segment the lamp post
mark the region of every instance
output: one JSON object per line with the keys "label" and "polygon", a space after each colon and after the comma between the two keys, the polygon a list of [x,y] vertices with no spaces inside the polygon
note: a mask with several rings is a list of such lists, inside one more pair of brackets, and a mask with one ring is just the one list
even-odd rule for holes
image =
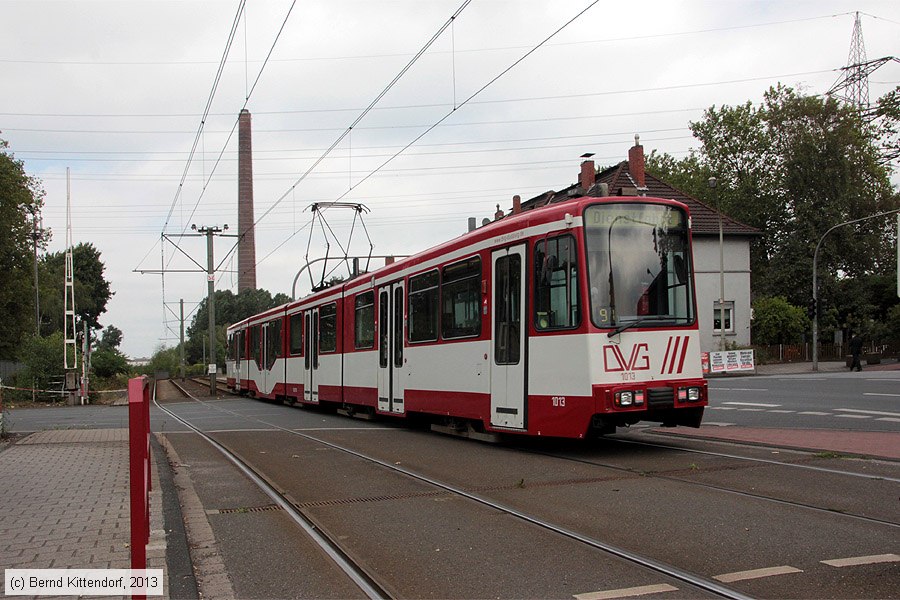
{"label": "lamp post", "polygon": [[725,340],[725,302],[724,298],[725,294],[724,261],[724,240],[722,215],[719,204],[717,192],[717,180],[715,176],[708,179],[708,184],[712,191],[718,219],[719,249],[719,277],[720,281],[719,312],[720,350],[724,351],[726,347]]}

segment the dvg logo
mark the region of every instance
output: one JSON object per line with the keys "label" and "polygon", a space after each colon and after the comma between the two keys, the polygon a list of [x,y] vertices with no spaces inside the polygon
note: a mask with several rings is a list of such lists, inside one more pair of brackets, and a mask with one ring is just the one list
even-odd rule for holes
{"label": "dvg logo", "polygon": [[650,370],[650,363],[649,348],[647,343],[640,343],[633,346],[629,358],[626,360],[619,345],[607,345],[603,347],[604,359],[604,367],[607,372],[617,372]]}

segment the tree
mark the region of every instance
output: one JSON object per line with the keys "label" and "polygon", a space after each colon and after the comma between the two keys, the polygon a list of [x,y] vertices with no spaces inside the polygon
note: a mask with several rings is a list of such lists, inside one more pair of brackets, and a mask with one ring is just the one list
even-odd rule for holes
{"label": "tree", "polygon": [[[0,359],[14,360],[22,340],[34,331],[34,305],[28,300],[34,296],[32,264],[33,258],[33,219],[38,218],[43,204],[44,192],[39,181],[26,175],[23,163],[7,152],[8,143],[0,138],[0,232],[0,278],[0,313],[3,317],[0,321]],[[43,247],[49,237],[49,231],[39,229],[39,247]]]}
{"label": "tree", "polygon": [[[92,331],[100,329],[99,317],[106,311],[106,305],[114,293],[104,275],[105,266],[101,259],[101,253],[90,243],[80,243],[73,248],[73,265],[76,326],[77,331],[81,331],[85,322]],[[64,297],[62,293],[65,285],[65,251],[60,251],[42,256],[40,263],[42,298],[47,298],[46,303],[42,301],[42,321],[41,332],[46,334],[57,331],[64,331]]]}
{"label": "tree", "polygon": [[[679,187],[734,218],[761,230],[763,234],[751,247],[752,282],[755,293],[764,296],[784,295],[793,305],[805,305],[810,295],[813,250],[821,237],[832,225],[900,207],[900,197],[891,186],[889,169],[883,158],[880,136],[891,130],[867,125],[853,108],[838,103],[835,99],[801,95],[789,87],[780,85],[769,89],[759,107],[749,102],[738,106],[710,107],[700,121],[689,124],[702,147],[684,159],[652,155],[647,169],[669,178]],[[882,273],[894,268],[892,230],[876,219],[833,231],[820,252],[818,271],[821,295],[834,296],[839,279]],[[705,185],[708,175],[714,175],[718,181],[715,200]],[[891,104],[887,101],[883,104],[887,125],[891,124]]]}
{"label": "tree", "polygon": [[91,364],[94,374],[100,377],[105,378],[113,377],[119,374],[127,373],[131,370],[127,359],[117,348],[106,347],[102,347],[91,353]]}
{"label": "tree", "polygon": [[109,325],[102,332],[100,340],[98,344],[98,348],[103,349],[118,349],[123,339],[123,332],[113,325]]}
{"label": "tree", "polygon": [[[235,294],[229,290],[219,290],[215,291],[216,333],[216,363],[224,364],[225,331],[227,326],[269,309],[288,303],[291,298],[281,292],[273,297],[269,291],[262,289],[248,289]],[[187,339],[185,344],[186,360],[189,364],[202,362],[204,344],[208,344],[208,315],[207,300],[203,298],[190,325],[186,331]],[[206,353],[209,358],[210,354],[208,347]]]}
{"label": "tree", "polygon": [[759,345],[800,343],[804,333],[808,330],[810,321],[802,308],[791,305],[784,297],[778,296],[776,297],[758,297],[753,303],[754,318],[753,323],[753,342]]}
{"label": "tree", "polygon": [[21,346],[19,353],[19,358],[25,365],[25,369],[16,374],[16,381],[24,388],[33,388],[41,390],[61,390],[61,385],[65,376],[64,363],[64,341],[62,332],[58,332],[49,336],[43,337],[34,336],[26,337]]}

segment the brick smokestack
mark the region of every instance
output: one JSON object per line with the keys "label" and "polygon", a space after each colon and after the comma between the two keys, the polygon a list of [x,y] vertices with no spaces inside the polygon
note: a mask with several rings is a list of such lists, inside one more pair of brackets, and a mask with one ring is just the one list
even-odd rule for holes
{"label": "brick smokestack", "polygon": [[638,188],[646,188],[645,177],[645,164],[643,147],[640,143],[640,136],[635,134],[635,145],[629,149],[628,158],[628,163],[629,171]]}
{"label": "brick smokestack", "polygon": [[522,212],[521,203],[521,197],[518,195],[514,195],[512,201],[513,199],[512,208],[512,214],[518,214]]}
{"label": "brick smokestack", "polygon": [[590,189],[594,185],[596,174],[595,164],[593,160],[584,160],[581,164],[581,170],[579,176],[579,187],[586,191]]}
{"label": "brick smokestack", "polygon": [[238,230],[240,237],[238,252],[238,292],[248,289],[256,289],[256,272],[254,218],[252,156],[251,133],[251,113],[244,108],[239,115],[238,164]]}

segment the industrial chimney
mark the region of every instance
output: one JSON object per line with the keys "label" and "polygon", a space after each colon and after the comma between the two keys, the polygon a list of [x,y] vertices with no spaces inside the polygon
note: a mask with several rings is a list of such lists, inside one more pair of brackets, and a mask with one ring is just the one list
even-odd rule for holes
{"label": "industrial chimney", "polygon": [[256,273],[253,190],[252,152],[251,137],[251,113],[244,108],[239,114],[238,163],[238,230],[239,234],[238,259],[238,292],[248,289],[256,289]]}

